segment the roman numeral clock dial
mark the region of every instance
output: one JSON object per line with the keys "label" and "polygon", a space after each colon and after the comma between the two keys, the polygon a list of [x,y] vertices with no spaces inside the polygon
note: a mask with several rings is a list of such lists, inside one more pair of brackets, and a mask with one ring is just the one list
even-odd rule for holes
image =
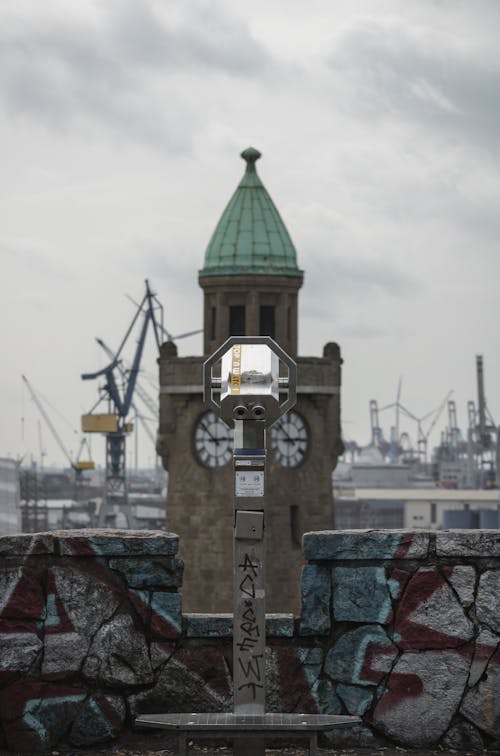
{"label": "roman numeral clock dial", "polygon": [[309,445],[309,434],[305,419],[298,413],[294,411],[290,411],[276,422],[271,429],[271,440],[272,448],[276,458],[280,465],[286,468],[295,468],[301,465],[304,461],[306,457]]}

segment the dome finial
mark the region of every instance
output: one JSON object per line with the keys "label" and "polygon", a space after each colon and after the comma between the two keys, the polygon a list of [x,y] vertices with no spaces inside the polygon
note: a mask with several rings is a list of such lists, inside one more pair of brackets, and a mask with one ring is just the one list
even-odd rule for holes
{"label": "dome finial", "polygon": [[257,160],[261,157],[261,153],[256,149],[252,147],[248,147],[241,153],[241,157],[247,162],[246,172],[255,172],[255,164]]}

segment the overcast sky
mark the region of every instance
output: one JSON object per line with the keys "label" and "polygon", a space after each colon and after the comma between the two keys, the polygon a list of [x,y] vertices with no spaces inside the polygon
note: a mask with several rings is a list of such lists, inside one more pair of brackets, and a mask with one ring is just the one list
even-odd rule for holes
{"label": "overcast sky", "polygon": [[[342,415],[345,437],[366,444],[370,437],[368,403],[373,397],[382,406],[394,401],[400,376],[403,402],[417,417],[428,413],[453,389],[461,427],[467,426],[466,401],[476,397],[475,354],[484,354],[487,399],[492,416],[500,423],[499,285],[500,187],[500,4],[495,0],[307,0],[200,1],[136,0],[3,0],[0,6],[1,291],[0,456],[24,454],[39,460],[38,412],[21,384],[22,372],[74,428],[97,399],[97,384],[82,383],[79,374],[103,367],[107,360],[93,338],[99,336],[116,350],[135,312],[126,294],[140,300],[148,277],[164,305],[167,328],[174,334],[202,327],[202,294],[196,279],[209,238],[244,169],[239,152],[251,144],[264,154],[257,167],[293,238],[306,279],[300,297],[300,354],[320,355],[326,341],[338,341],[343,355]],[[41,437],[46,465],[63,459],[43,421]],[[75,450],[78,437],[53,411],[51,417],[68,447]],[[178,342],[181,355],[201,353],[200,336]],[[144,441],[140,452],[143,463],[153,460],[153,450]],[[92,446],[97,461],[102,463],[103,441],[98,437]],[[155,374],[154,349],[149,348],[145,371]],[[394,417],[387,410],[380,416],[387,436]],[[405,428],[416,439],[415,423]],[[435,428],[446,426],[445,414]]]}

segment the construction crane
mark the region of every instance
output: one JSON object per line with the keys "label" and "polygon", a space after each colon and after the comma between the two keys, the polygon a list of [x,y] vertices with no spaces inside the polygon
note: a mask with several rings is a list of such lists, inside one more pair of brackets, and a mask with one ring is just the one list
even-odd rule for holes
{"label": "construction crane", "polygon": [[448,402],[448,431],[446,443],[449,447],[451,456],[453,458],[458,458],[460,450],[460,442],[462,435],[458,425],[456,403],[454,400],[450,399]]}
{"label": "construction crane", "polygon": [[[159,406],[137,380],[136,383],[135,392],[147,407],[153,419],[158,423],[159,413]],[[132,402],[131,407],[134,411],[135,418],[139,421],[143,429],[150,440],[155,451],[155,458],[156,462],[155,467],[158,472],[159,458],[156,452],[156,439],[145,419],[139,412],[136,404]],[[102,339],[96,337],[97,342],[111,360],[115,360],[115,355]],[[130,367],[127,368],[127,363],[120,359],[117,364],[123,380],[126,380]],[[137,471],[137,428],[135,428],[136,440],[136,446],[135,453],[136,461],[135,465]]]}
{"label": "construction crane", "polygon": [[370,445],[378,448],[379,447],[383,437],[382,430],[380,426],[379,419],[378,405],[377,400],[373,399],[369,403],[370,418],[371,432],[371,441]]}
{"label": "construction crane", "polygon": [[[135,392],[147,407],[152,416],[158,418],[159,414],[159,406],[157,401],[156,403],[143,387],[137,379],[135,388]],[[96,341],[105,352],[110,359],[114,360],[116,356],[110,348],[105,343],[102,339],[96,337]],[[131,368],[124,361],[120,360],[117,363],[123,379],[126,379],[127,373],[129,373]]]}
{"label": "construction crane", "polygon": [[[428,440],[430,435],[433,430],[453,391],[449,391],[445,397],[437,407],[429,412],[420,417],[409,411],[400,401],[402,380],[399,380],[396,402],[382,407],[379,411],[384,411],[392,408],[396,408],[396,425],[391,427],[391,462],[397,461],[401,445],[401,440],[399,436],[400,412],[417,423],[417,455],[421,463],[425,465],[427,463],[428,445]],[[429,427],[425,431],[423,423],[432,417]],[[408,439],[405,439],[405,443],[408,443]]]}
{"label": "construction crane", "polygon": [[500,481],[499,468],[500,453],[499,444],[500,434],[488,409],[485,395],[484,380],[484,367],[482,355],[476,355],[477,405],[477,409],[473,401],[468,401],[468,419],[469,423],[467,439],[467,485],[471,487],[479,486],[487,488],[497,485]]}
{"label": "construction crane", "polygon": [[[180,340],[203,332],[203,329],[198,329],[182,333],[174,336],[171,332],[169,332],[162,322],[158,324],[161,332],[167,337],[167,341],[171,342]],[[138,304],[131,296],[127,294],[127,298],[137,307],[139,306]]]}
{"label": "construction crane", "polygon": [[[81,486],[82,480],[82,473],[86,470],[91,470],[95,468],[95,463],[91,460],[81,460],[80,458],[85,448],[89,452],[86,436],[82,436],[76,459],[73,459],[66,447],[60,435],[51,420],[43,404],[37,394],[34,388],[25,375],[22,375],[22,379],[28,389],[30,395],[61,451],[75,474],[75,481],[77,489]],[[39,428],[39,440],[42,458],[42,468],[43,466],[43,457],[46,453],[43,448],[40,425]]]}
{"label": "construction crane", "polygon": [[[117,352],[108,366],[101,370],[91,373],[82,374],[82,380],[92,380],[102,377],[106,379],[98,401],[89,414],[82,415],[82,430],[89,432],[105,433],[106,437],[106,465],[104,495],[99,512],[98,524],[103,527],[118,509],[125,517],[128,527],[133,528],[135,524],[132,508],[129,502],[126,475],[126,436],[132,429],[132,425],[126,421],[132,406],[133,397],[149,325],[152,326],[158,351],[160,347],[163,316],[163,309],[156,295],[152,293],[148,281],[145,280],[146,291],[142,300],[137,306],[137,310]],[[142,313],[143,319],[131,367],[124,377],[121,371],[120,362],[121,354]],[[107,402],[109,412],[102,414],[93,413],[102,400]],[[121,393],[115,375],[117,371],[123,380]],[[156,313],[160,314],[159,320]]]}
{"label": "construction crane", "polygon": [[381,408],[382,411],[395,407],[395,425],[390,428],[390,436],[389,459],[392,465],[398,462],[400,450],[400,411],[405,409],[404,408],[400,401],[402,385],[402,378],[400,377],[397,390],[396,402],[392,403]]}
{"label": "construction crane", "polygon": [[477,425],[476,429],[479,441],[484,451],[491,448],[493,442],[492,435],[497,431],[488,410],[486,402],[484,386],[484,378],[483,359],[482,355],[476,355],[476,362],[477,382],[478,400]]}

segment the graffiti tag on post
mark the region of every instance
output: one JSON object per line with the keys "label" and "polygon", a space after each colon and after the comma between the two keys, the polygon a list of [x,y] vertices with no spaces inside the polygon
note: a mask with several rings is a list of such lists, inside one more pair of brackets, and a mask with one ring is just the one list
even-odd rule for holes
{"label": "graffiti tag on post", "polygon": [[235,648],[234,671],[235,695],[239,706],[252,705],[263,705],[265,633],[264,601],[262,560],[259,553],[262,547],[261,542],[248,549],[248,545],[238,544],[236,549],[242,553],[238,554],[236,579],[237,601],[235,616]]}

